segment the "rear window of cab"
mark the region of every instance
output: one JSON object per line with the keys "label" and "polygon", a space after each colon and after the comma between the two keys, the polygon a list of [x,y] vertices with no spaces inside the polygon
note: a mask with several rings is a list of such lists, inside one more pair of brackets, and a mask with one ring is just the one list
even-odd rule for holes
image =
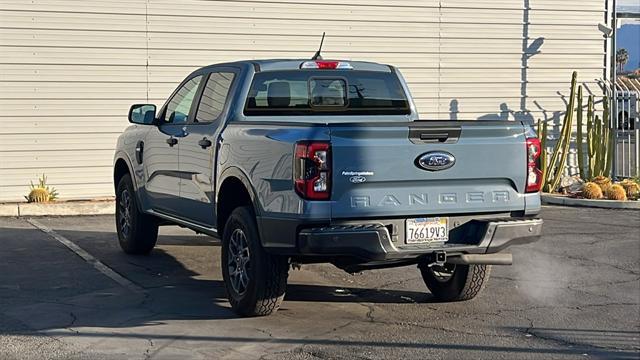
{"label": "rear window of cab", "polygon": [[395,74],[390,72],[342,70],[303,70],[271,71],[260,72],[255,75],[245,104],[244,114],[248,116],[301,115],[402,115],[410,113],[409,103],[399,80]]}

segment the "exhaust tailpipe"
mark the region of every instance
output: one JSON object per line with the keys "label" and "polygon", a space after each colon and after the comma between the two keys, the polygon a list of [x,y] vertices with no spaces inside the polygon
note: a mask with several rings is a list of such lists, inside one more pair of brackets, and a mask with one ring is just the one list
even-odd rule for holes
{"label": "exhaust tailpipe", "polygon": [[512,265],[513,261],[512,253],[496,253],[494,254],[463,254],[454,256],[450,256],[446,258],[447,263],[465,265],[473,264],[482,265]]}

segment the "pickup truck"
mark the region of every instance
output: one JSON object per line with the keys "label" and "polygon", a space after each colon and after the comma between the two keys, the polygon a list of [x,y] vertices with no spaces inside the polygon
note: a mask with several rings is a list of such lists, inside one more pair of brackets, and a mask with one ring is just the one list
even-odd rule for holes
{"label": "pickup truck", "polygon": [[300,60],[239,61],[203,67],[188,75],[159,110],[152,104],[134,104],[129,111],[130,126],[118,139],[113,172],[116,197],[116,224],[120,246],[128,254],[147,254],[155,247],[159,225],[177,225],[222,239],[221,270],[232,310],[243,317],[273,314],[283,301],[289,269],[300,264],[330,263],[350,273],[371,269],[416,265],[433,297],[441,301],[472,300],[487,283],[491,265],[511,265],[512,255],[503,251],[510,246],[538,240],[543,221],[536,217],[541,207],[540,143],[528,123],[500,121],[421,121],[406,83],[397,68],[383,64],[356,61]]}

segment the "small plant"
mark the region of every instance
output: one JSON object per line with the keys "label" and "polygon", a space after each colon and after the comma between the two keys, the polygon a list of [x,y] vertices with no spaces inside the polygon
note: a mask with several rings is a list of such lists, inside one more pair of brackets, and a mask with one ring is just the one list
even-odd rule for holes
{"label": "small plant", "polygon": [[47,185],[47,179],[44,173],[41,178],[38,179],[38,183],[36,186],[32,181],[30,184],[30,193],[24,198],[30,203],[40,203],[53,201],[57,199],[58,194],[56,189]]}
{"label": "small plant", "polygon": [[587,199],[599,199],[603,197],[603,193],[599,185],[593,182],[589,182],[584,185],[584,187],[582,191],[582,196]]}
{"label": "small plant", "polygon": [[601,189],[603,193],[606,193],[607,189],[612,185],[612,183],[611,179],[603,176],[596,176],[596,177],[592,179],[592,182],[598,185]]}
{"label": "small plant", "polygon": [[606,195],[609,200],[613,200],[626,201],[627,199],[627,195],[625,190],[622,186],[618,184],[614,184],[609,187],[606,192]]}
{"label": "small plant", "polygon": [[625,189],[627,196],[627,198],[637,200],[640,196],[640,184],[639,184],[635,181],[630,179],[626,179],[619,183]]}

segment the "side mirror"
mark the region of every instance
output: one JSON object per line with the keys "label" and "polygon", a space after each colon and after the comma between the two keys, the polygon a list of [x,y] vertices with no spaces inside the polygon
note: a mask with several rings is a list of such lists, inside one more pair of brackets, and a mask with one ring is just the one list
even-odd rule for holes
{"label": "side mirror", "polygon": [[149,125],[154,124],[156,116],[156,106],[152,104],[135,104],[131,106],[129,111],[128,118],[129,122],[136,124]]}

